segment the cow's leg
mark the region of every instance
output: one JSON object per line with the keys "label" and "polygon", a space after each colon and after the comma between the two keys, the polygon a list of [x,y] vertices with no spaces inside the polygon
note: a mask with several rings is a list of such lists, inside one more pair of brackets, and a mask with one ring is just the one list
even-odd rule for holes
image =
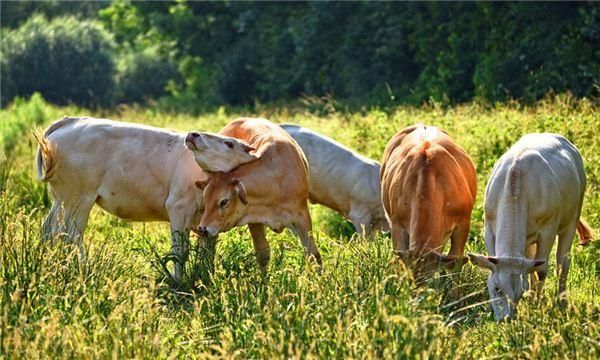
{"label": "cow's leg", "polygon": [[557,269],[557,275],[559,279],[559,296],[562,296],[566,289],[567,276],[570,268],[570,251],[577,227],[578,220],[576,220],[562,232],[558,234],[558,242],[556,255]]}
{"label": "cow's leg", "polygon": [[449,255],[459,257],[459,258],[464,256],[464,251],[466,243],[468,239],[470,228],[470,223],[469,218],[455,227],[451,235],[451,246],[449,251]]}
{"label": "cow's leg", "polygon": [[548,272],[548,261],[550,253],[556,237],[556,227],[549,227],[547,226],[540,231],[538,235],[537,247],[535,256],[535,260],[544,260],[545,263],[535,268],[535,276],[531,287],[540,295]]}
{"label": "cow's leg", "polygon": [[349,219],[352,223],[357,233],[361,238],[369,236],[371,228],[371,216],[368,210],[361,207],[353,204],[350,211],[348,215]]}
{"label": "cow's leg", "polygon": [[69,237],[68,241],[73,242],[78,245],[79,253],[79,258],[81,262],[86,262],[86,255],[83,243],[83,236],[89,217],[92,208],[98,196],[94,193],[90,193],[78,198],[67,198],[62,204],[62,209],[61,209],[64,213],[64,226]]}
{"label": "cow's leg", "polygon": [[200,238],[201,251],[203,252],[200,254],[206,257],[206,263],[212,272],[214,265],[214,260],[216,249],[216,244],[218,239],[218,235],[213,237],[205,235]]}
{"label": "cow's leg", "polygon": [[[530,259],[534,259],[537,252],[537,241],[530,243],[526,248],[525,253],[526,258]],[[535,284],[537,280],[537,276],[534,271],[529,274],[530,284]]]}
{"label": "cow's leg", "polygon": [[41,240],[44,242],[54,242],[55,239],[59,232],[59,214],[62,208],[61,202],[57,199],[53,197],[53,201],[51,209],[47,216],[45,218],[42,224],[41,235]]}
{"label": "cow's leg", "polygon": [[455,272],[460,272],[464,263],[469,260],[464,255],[464,251],[467,240],[468,241],[470,226],[470,219],[467,219],[456,225],[451,234],[450,239],[451,247],[450,245],[449,256],[456,259],[450,263],[446,265],[447,268]]}
{"label": "cow's leg", "polygon": [[171,253],[175,258],[173,278],[177,281],[181,280],[189,250],[189,234],[194,218],[196,207],[193,199],[178,198],[174,198],[170,196],[167,200],[166,207],[170,222],[171,232]]}
{"label": "cow's leg", "polygon": [[299,235],[301,242],[306,254],[312,259],[317,262],[320,271],[322,267],[322,263],[321,256],[312,235],[312,224],[308,208],[304,208],[301,212],[295,221],[288,227],[297,234]]}
{"label": "cow's leg", "polygon": [[262,224],[249,224],[248,227],[252,236],[255,253],[258,264],[263,275],[267,275],[268,266],[270,259],[270,247],[268,242],[265,236],[265,226]]}

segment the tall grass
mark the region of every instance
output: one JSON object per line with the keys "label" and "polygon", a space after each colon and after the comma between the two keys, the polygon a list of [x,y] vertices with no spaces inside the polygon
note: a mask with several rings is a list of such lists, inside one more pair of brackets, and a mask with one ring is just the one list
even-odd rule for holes
{"label": "tall grass", "polygon": [[[87,263],[79,263],[76,249],[65,243],[51,247],[39,241],[40,224],[48,206],[46,189],[36,181],[34,164],[35,144],[28,130],[64,115],[87,115],[74,108],[54,108],[35,98],[0,112],[0,119],[25,119],[26,124],[4,127],[1,136],[8,158],[0,167],[0,358],[169,358],[192,357],[278,358],[285,357],[357,358],[585,358],[600,358],[600,241],[583,248],[575,246],[568,284],[569,302],[563,309],[556,300],[556,276],[551,274],[541,297],[528,293],[520,305],[518,319],[508,323],[494,323],[487,307],[486,273],[468,264],[453,278],[441,274],[422,287],[392,254],[390,240],[383,234],[368,242],[353,238],[339,217],[322,207],[312,206],[315,235],[324,260],[323,274],[319,275],[304,258],[299,240],[287,232],[280,234],[268,232],[272,253],[269,276],[263,279],[255,260],[248,230],[239,228],[222,235],[217,246],[214,270],[210,280],[188,284],[191,290],[173,290],[165,280],[162,263],[169,251],[169,229],[165,224],[135,224],[123,222],[94,209],[86,234]],[[479,196],[472,219],[473,225],[467,250],[485,252],[481,232],[483,189],[494,161],[524,133],[538,131],[562,132],[579,147],[584,158],[589,183],[583,214],[594,228],[600,228],[600,122],[598,108],[586,100],[576,101],[566,96],[545,99],[531,108],[509,103],[490,108],[472,104],[447,109],[432,105],[419,108],[401,107],[387,111],[370,110],[348,113],[329,109],[326,113],[307,111],[301,107],[259,108],[250,115],[263,116],[279,122],[296,122],[324,133],[372,157],[379,158],[387,140],[400,128],[418,121],[441,126],[471,154],[478,170]],[[198,117],[154,112],[150,109],[124,108],[117,112],[97,115],[185,130],[196,129],[215,131],[238,114],[223,110]],[[194,268],[203,258],[193,253],[190,268]]]}

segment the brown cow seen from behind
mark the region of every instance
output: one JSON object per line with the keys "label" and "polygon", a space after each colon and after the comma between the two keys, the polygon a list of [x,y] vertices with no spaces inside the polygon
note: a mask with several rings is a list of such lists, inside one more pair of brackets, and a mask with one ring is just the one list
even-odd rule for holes
{"label": "brown cow seen from behind", "polygon": [[[419,266],[420,271],[439,265],[453,266],[462,264],[466,259],[463,255],[470,228],[470,217],[476,195],[476,175],[474,166],[468,154],[439,128],[418,124],[406,128],[395,135],[386,146],[383,157],[380,175],[382,183],[382,202],[391,226],[393,249],[406,260],[419,258],[426,266]],[[451,243],[448,256],[441,254],[449,238]]]}

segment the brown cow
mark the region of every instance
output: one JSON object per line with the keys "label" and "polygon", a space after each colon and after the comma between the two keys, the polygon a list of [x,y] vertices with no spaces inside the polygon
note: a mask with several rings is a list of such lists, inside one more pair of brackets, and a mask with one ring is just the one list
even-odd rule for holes
{"label": "brown cow", "polygon": [[265,236],[265,224],[278,233],[287,227],[299,236],[306,253],[314,258],[321,267],[321,258],[311,233],[312,225],[307,203],[308,199],[308,168],[306,158],[298,145],[282,128],[264,119],[239,118],[232,122],[220,131],[221,135],[229,136],[243,140],[255,149],[256,160],[242,165],[228,172],[218,172],[210,173],[208,182],[196,184],[204,191],[205,210],[200,223],[199,233],[215,235],[237,226],[248,224],[253,240],[258,263],[264,273],[270,258],[270,248]]}
{"label": "brown cow", "polygon": [[[382,183],[382,202],[391,225],[393,249],[405,259],[421,258],[429,266],[436,264],[459,265],[466,259],[463,255],[470,228],[470,216],[476,195],[476,176],[474,166],[469,156],[440,128],[418,124],[406,128],[395,135],[386,146],[383,157],[380,175]],[[450,237],[451,245],[448,256],[440,254]]]}

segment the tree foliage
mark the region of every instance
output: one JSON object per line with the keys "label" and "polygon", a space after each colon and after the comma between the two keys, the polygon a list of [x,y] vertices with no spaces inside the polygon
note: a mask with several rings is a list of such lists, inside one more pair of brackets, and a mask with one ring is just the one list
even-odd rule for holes
{"label": "tree foliage", "polygon": [[116,77],[117,87],[117,97],[118,101],[126,103],[142,103],[149,99],[155,99],[166,94],[166,89],[169,81],[178,79],[177,70],[169,59],[162,57],[157,47],[149,47],[144,49],[124,51],[119,57],[117,64],[117,73]]}
{"label": "tree foliage", "polygon": [[72,102],[87,106],[108,105],[112,100],[114,85],[114,63],[112,51],[113,44],[110,34],[94,21],[80,21],[72,17],[58,18],[49,22],[42,16],[34,16],[16,30],[7,31],[3,38],[0,57],[2,84],[2,102],[5,103],[16,95],[27,96],[35,92],[41,92],[45,98],[54,103],[61,104]]}
{"label": "tree foliage", "polygon": [[[349,102],[388,105],[400,102],[417,103],[431,99],[446,102],[462,102],[474,99],[497,101],[512,99],[535,101],[549,92],[570,92],[578,97],[597,97],[600,79],[600,4],[592,2],[489,3],[457,2],[434,3],[406,2],[189,2],[184,1],[136,2],[118,0],[99,9],[98,17],[115,38],[117,62],[123,64],[138,59],[142,64],[120,67],[136,74],[127,86],[134,89],[138,80],[142,82],[135,95],[116,99],[122,102],[163,95],[166,83],[172,101],[196,106],[220,104],[246,104],[294,99],[300,96],[329,96]],[[149,87],[140,71],[150,71],[147,48],[151,48],[155,67],[162,61],[177,69],[177,77],[169,69]],[[38,5],[45,13],[58,12],[56,5]],[[23,16],[23,9],[36,5],[13,5]],[[123,88],[115,92],[124,94]]]}
{"label": "tree foliage", "polygon": [[[594,3],[410,3],[334,2],[266,3],[226,2],[222,3],[186,2],[168,3],[120,2],[107,10],[130,8],[141,20],[135,29],[141,34],[154,31],[173,41],[182,58],[194,57],[202,64],[193,76],[205,79],[201,88],[190,88],[194,93],[213,92],[215,100],[233,104],[294,98],[302,94],[315,95],[331,94],[342,99],[379,102],[436,100],[465,101],[477,97],[494,101],[515,98],[531,101],[540,98],[549,91],[570,91],[578,96],[596,96],[600,73],[597,60],[600,56],[600,7]],[[112,23],[123,29],[122,21],[112,18]]]}

